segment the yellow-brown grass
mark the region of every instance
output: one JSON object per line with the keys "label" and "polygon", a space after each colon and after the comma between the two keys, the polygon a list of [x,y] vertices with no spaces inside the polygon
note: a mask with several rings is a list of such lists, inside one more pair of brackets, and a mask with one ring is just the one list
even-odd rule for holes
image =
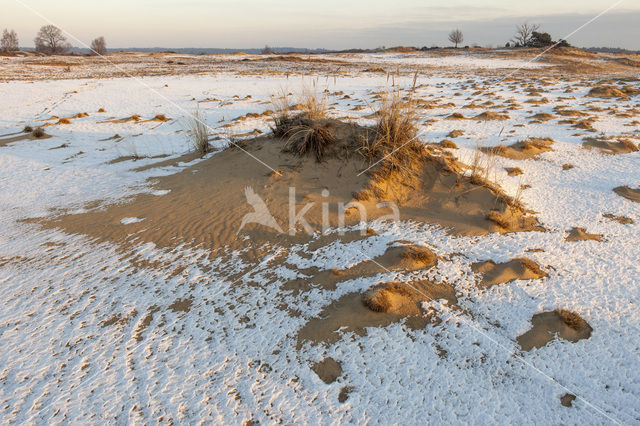
{"label": "yellow-brown grass", "polygon": [[314,154],[318,162],[322,161],[326,147],[336,142],[336,138],[329,128],[319,124],[315,124],[311,121],[302,119],[300,123],[290,128],[285,135],[288,139],[284,147],[284,151],[293,153],[299,156],[303,156],[309,153]]}

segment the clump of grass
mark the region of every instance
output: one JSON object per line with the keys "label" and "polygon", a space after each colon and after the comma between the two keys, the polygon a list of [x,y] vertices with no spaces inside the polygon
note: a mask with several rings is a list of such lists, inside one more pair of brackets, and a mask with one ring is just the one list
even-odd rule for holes
{"label": "clump of grass", "polygon": [[588,326],[585,320],[578,314],[574,312],[563,309],[559,309],[557,312],[561,320],[569,327],[575,330],[579,330],[583,329]]}
{"label": "clump of grass", "polygon": [[273,106],[273,113],[272,118],[274,121],[274,125],[271,129],[275,137],[284,137],[291,127],[293,123],[293,119],[289,99],[289,95],[282,90],[280,96],[272,97],[271,101]]}
{"label": "clump of grass", "polygon": [[168,121],[168,118],[163,114],[157,114],[154,118],[154,120],[158,121],[162,121],[163,122]]}
{"label": "clump of grass", "polygon": [[383,96],[376,113],[375,135],[372,140],[367,136],[363,138],[358,151],[371,163],[378,161],[382,166],[375,172],[382,175],[388,175],[394,172],[404,175],[412,172],[415,161],[424,155],[424,147],[418,139],[417,123],[418,119],[417,114],[410,101],[403,101],[398,91]]}
{"label": "clump of grass", "polygon": [[26,133],[31,133],[33,130],[34,129],[30,126],[28,125],[24,127],[23,132]]}
{"label": "clump of grass", "polygon": [[416,262],[420,262],[426,264],[430,264],[435,262],[437,258],[435,254],[432,251],[425,247],[417,246],[409,246],[406,251],[402,252],[401,257],[404,259],[411,260]]}
{"label": "clump of grass", "polygon": [[201,155],[205,155],[209,152],[210,148],[208,137],[208,127],[206,123],[205,118],[201,112],[197,110],[188,118],[188,132],[193,150]]}
{"label": "clump of grass", "polygon": [[[293,128],[305,124],[300,122],[307,120],[312,121],[324,119],[328,118],[327,109],[327,101],[326,94],[319,95],[314,91],[306,87],[303,87],[300,94],[296,96],[298,103],[294,108],[290,103],[290,95],[282,91],[279,96],[272,97],[272,102],[274,109],[272,117],[275,123],[271,130],[276,137],[285,137],[291,134],[292,129],[297,131],[301,130]],[[294,114],[294,109],[299,112]]]}
{"label": "clump of grass", "polygon": [[[482,148],[478,145],[477,145],[470,163],[471,182],[478,185],[489,186],[494,186],[490,183],[492,182],[491,175],[496,176],[496,160],[494,155],[485,155]],[[499,147],[491,149],[492,153],[503,148]]]}
{"label": "clump of grass", "polygon": [[41,138],[45,136],[45,132],[43,128],[41,127],[37,127],[31,131],[31,135],[36,138]]}
{"label": "clump of grass", "polygon": [[522,265],[524,267],[533,273],[539,276],[547,276],[547,273],[543,270],[540,267],[536,262],[528,258],[518,258],[513,260],[518,260]]}
{"label": "clump of grass", "polygon": [[366,307],[375,312],[390,312],[393,307],[393,298],[398,296],[403,297],[408,297],[412,294],[406,287],[405,285],[398,283],[386,283],[375,287],[366,292],[365,293],[362,298],[363,303]]}
{"label": "clump of grass", "polygon": [[287,134],[289,137],[285,145],[283,150],[301,156],[311,153],[315,155],[317,162],[322,162],[326,147],[336,142],[336,138],[329,128],[320,124],[314,124],[311,120],[303,119],[300,123],[288,130]]}
{"label": "clump of grass", "polygon": [[60,118],[57,123],[58,124],[69,124],[72,122],[67,118]]}

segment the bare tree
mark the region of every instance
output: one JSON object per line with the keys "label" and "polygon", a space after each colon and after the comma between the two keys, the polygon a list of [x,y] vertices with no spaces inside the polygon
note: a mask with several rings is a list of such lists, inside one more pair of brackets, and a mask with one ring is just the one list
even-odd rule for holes
{"label": "bare tree", "polygon": [[454,43],[456,49],[458,46],[458,44],[462,43],[464,39],[462,33],[458,28],[450,32],[448,37],[450,42]]}
{"label": "bare tree", "polygon": [[269,45],[265,45],[261,52],[263,55],[272,54],[274,53],[272,49]]}
{"label": "bare tree", "polygon": [[10,30],[4,29],[2,37],[0,41],[0,46],[2,51],[10,52],[19,50],[19,44],[17,35],[14,30]]}
{"label": "bare tree", "polygon": [[41,28],[34,40],[36,48],[36,51],[48,54],[63,54],[69,52],[70,46],[67,42],[66,38],[60,29],[52,25],[46,25]]}
{"label": "bare tree", "polygon": [[513,44],[516,46],[526,47],[530,43],[533,33],[537,31],[541,26],[537,24],[530,24],[527,22],[524,23],[516,27],[516,33],[512,40]]}
{"label": "bare tree", "polygon": [[102,55],[106,54],[107,50],[106,46],[106,42],[103,36],[100,36],[92,41],[91,46],[91,54],[96,55]]}

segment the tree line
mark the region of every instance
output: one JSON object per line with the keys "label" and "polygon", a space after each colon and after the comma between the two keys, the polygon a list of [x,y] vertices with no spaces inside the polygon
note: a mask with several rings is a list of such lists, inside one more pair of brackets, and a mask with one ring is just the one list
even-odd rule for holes
{"label": "tree line", "polygon": [[[35,48],[36,51],[47,55],[65,54],[69,53],[71,46],[66,37],[61,29],[53,25],[44,25],[38,32],[34,40]],[[4,29],[0,43],[0,50],[7,52],[12,52],[19,51],[19,42],[17,34],[14,30]],[[92,55],[104,55],[107,51],[107,47],[105,39],[101,36],[92,41],[90,49]]]}
{"label": "tree line", "polygon": [[[516,32],[512,39],[504,46],[517,48],[521,47],[538,48],[543,48],[557,45],[563,47],[569,46],[568,42],[562,39],[557,42],[553,41],[551,36],[547,33],[538,32],[540,25],[526,22],[516,27]],[[34,40],[36,51],[45,54],[53,55],[58,54],[65,54],[69,53],[71,46],[68,42],[62,30],[53,25],[42,26]],[[4,29],[0,43],[0,49],[5,52],[14,52],[19,50],[19,41],[16,32],[13,30]],[[101,36],[93,40],[90,49],[92,55],[104,55],[107,51],[107,47],[105,39]],[[454,29],[449,33],[448,38],[456,49],[464,40],[463,32],[458,29]],[[271,53],[272,49],[267,45],[262,53]]]}

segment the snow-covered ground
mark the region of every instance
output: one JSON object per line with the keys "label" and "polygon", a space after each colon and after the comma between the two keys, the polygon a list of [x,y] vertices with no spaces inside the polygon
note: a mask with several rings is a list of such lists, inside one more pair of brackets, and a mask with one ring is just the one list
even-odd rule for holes
{"label": "snow-covered ground", "polygon": [[[85,111],[88,116],[45,128],[51,139],[17,141],[0,147],[0,284],[3,290],[0,323],[0,418],[7,423],[151,422],[172,423],[240,423],[251,420],[263,423],[538,423],[565,424],[640,423],[640,205],[614,194],[613,187],[640,184],[640,152],[610,156],[582,148],[579,130],[553,120],[531,125],[529,117],[562,104],[579,111],[596,105],[594,128],[607,135],[638,134],[637,112],[630,117],[615,116],[606,108],[637,109],[639,97],[624,101],[585,98],[595,80],[525,79],[496,77],[419,75],[414,97],[439,104],[419,112],[425,123],[420,130],[424,141],[439,142],[453,129],[462,129],[454,155],[470,160],[477,145],[507,144],[533,136],[554,138],[553,151],[542,154],[540,160],[498,160],[496,178],[514,196],[522,184],[532,185],[521,196],[549,231],[454,238],[436,226],[410,223],[374,224],[379,234],[359,242],[331,244],[312,253],[307,245],[290,248],[287,266],[271,267],[275,252],[253,265],[236,256],[212,259],[205,250],[181,245],[165,250],[146,243],[129,252],[116,245],[41,227],[22,220],[85,207],[94,200],[114,201],[145,190],[163,196],[147,179],[179,171],[184,165],[134,171],[159,160],[158,156],[178,157],[189,150],[185,117],[197,108],[221,137],[270,128],[266,116],[231,121],[270,108],[269,98],[283,91],[296,93],[302,85],[328,91],[333,115],[369,123],[373,93],[390,88],[387,76],[247,76],[223,73],[201,75],[3,83],[0,101],[0,134],[6,135],[42,123],[51,116],[70,117]],[[431,302],[443,321],[414,332],[401,324],[370,329],[366,337],[348,334],[334,344],[296,347],[296,331],[340,296],[392,279],[406,280],[424,277],[454,284],[463,310],[453,310],[438,301]],[[388,245],[400,239],[431,247],[446,259],[429,271],[385,274],[346,281],[333,290],[317,289],[301,294],[281,290],[282,284],[300,274],[296,267],[342,268],[383,253]],[[521,352],[514,338],[528,331],[533,314],[562,307],[578,312],[593,328],[591,338],[574,343],[558,340],[529,352]],[[481,260],[506,261],[538,247],[545,252],[525,253],[549,272],[547,279],[511,282],[480,291],[470,263]],[[455,111],[471,118],[492,106],[469,110],[461,107],[490,100],[498,104],[512,97],[519,105],[506,121],[444,120]],[[328,386],[309,367],[327,356],[342,363],[342,375]],[[566,231],[575,225],[605,236],[603,241],[564,242]],[[530,85],[537,87],[549,103],[528,105]],[[625,225],[602,218],[605,212],[632,218],[635,223]],[[400,88],[412,88],[413,74],[394,78]],[[100,122],[135,114],[143,119],[139,122]],[[561,406],[560,397],[567,393],[578,396],[572,407]],[[123,226],[145,220],[141,217],[113,218]],[[509,177],[502,167],[521,167],[523,176]],[[191,299],[191,309],[169,308],[178,300]],[[347,401],[338,402],[338,395],[346,386],[351,388]],[[159,113],[171,118],[168,122],[146,121]],[[238,282],[231,283],[227,276],[243,272]],[[300,312],[291,316],[282,304]],[[394,55],[379,60],[395,62]]]}

